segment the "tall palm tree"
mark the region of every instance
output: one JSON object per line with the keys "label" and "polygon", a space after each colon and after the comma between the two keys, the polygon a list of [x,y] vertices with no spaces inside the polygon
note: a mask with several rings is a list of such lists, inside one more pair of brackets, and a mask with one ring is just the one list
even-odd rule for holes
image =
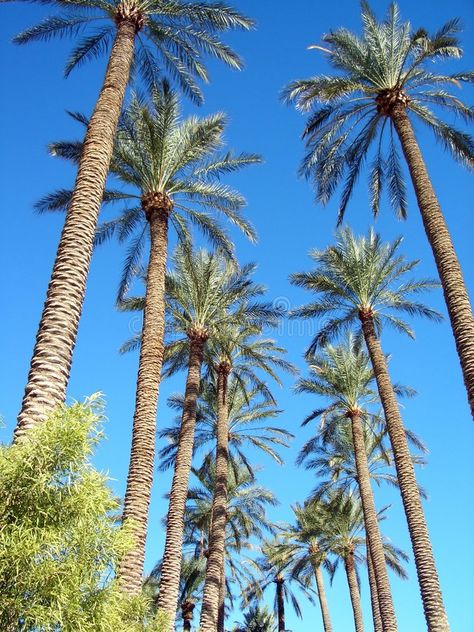
{"label": "tall palm tree", "polygon": [[399,314],[418,315],[437,320],[440,314],[410,297],[436,286],[435,282],[427,280],[405,280],[408,273],[417,265],[416,261],[408,262],[398,251],[402,239],[397,240],[392,244],[382,244],[378,235],[371,231],[367,237],[356,238],[348,228],[339,232],[336,244],[321,252],[311,253],[317,268],[309,273],[299,273],[292,276],[294,283],[317,294],[317,301],[295,311],[295,315],[306,318],[326,316],[330,318],[310,345],[311,352],[352,326],[358,325],[365,342],[373,368],[393,453],[398,481],[409,529],[426,620],[429,628],[435,631],[448,630],[448,624],[437,571],[405,431],[385,356],[379,339],[382,323],[413,336],[412,330]]}
{"label": "tall palm tree", "polygon": [[[179,246],[173,256],[174,270],[167,274],[166,283],[167,321],[166,329],[168,334],[166,373],[173,373],[184,364],[187,365],[187,378],[181,418],[177,428],[173,479],[171,489],[167,522],[165,546],[161,568],[158,607],[167,613],[170,627],[174,624],[179,585],[185,507],[194,446],[197,402],[200,388],[201,370],[207,341],[215,336],[222,327],[241,324],[270,324],[278,320],[278,312],[273,307],[254,300],[264,293],[264,288],[250,280],[255,266],[249,265],[241,269],[220,254],[211,254],[203,249],[194,253],[188,246]],[[145,309],[145,298],[131,298],[121,304],[126,309]],[[126,349],[133,345],[128,343]]]}
{"label": "tall palm tree", "polygon": [[327,400],[324,408],[310,415],[314,419],[326,415],[326,423],[336,426],[350,422],[358,485],[364,517],[366,532],[376,581],[382,621],[387,632],[397,630],[397,623],[386,566],[381,533],[380,533],[370,477],[366,446],[364,427],[366,421],[371,419],[371,414],[367,410],[377,398],[374,388],[374,375],[367,353],[359,346],[350,334],[342,344],[335,346],[327,345],[322,352],[315,354],[309,358],[310,377],[299,379],[295,391],[315,394]]}
{"label": "tall palm tree", "polygon": [[269,375],[280,385],[280,377],[275,372],[276,368],[294,372],[292,365],[280,357],[283,349],[275,345],[274,341],[261,337],[261,328],[254,326],[221,328],[219,335],[210,343],[209,364],[214,380],[217,404],[216,447],[216,483],[212,509],[212,522],[210,535],[209,552],[200,623],[203,632],[215,632],[217,624],[219,603],[219,590],[221,583],[224,553],[229,456],[228,401],[228,382],[231,371],[244,390],[250,386],[257,386],[267,398],[272,395],[259,373]]}
{"label": "tall palm tree", "polygon": [[[236,11],[219,3],[149,0],[49,0],[62,11],[14,37],[16,43],[23,44],[38,40],[48,41],[54,37],[75,36],[82,34],[66,65],[66,76],[75,68],[90,60],[110,51],[104,79],[84,140],[73,194],[69,204],[41,318],[19,418],[16,436],[45,418],[49,410],[64,401],[85,291],[98,215],[111,158],[116,129],[132,67],[142,77],[148,86],[155,86],[162,66],[173,77],[184,91],[198,102],[203,100],[196,78],[206,81],[208,76],[202,61],[204,54],[216,58],[234,68],[241,68],[241,62],[236,54],[219,40],[219,32],[237,28],[249,29],[253,22]],[[170,206],[164,197],[161,206],[165,215]],[[152,209],[150,196],[143,210]]]}
{"label": "tall palm tree", "polygon": [[[317,76],[290,84],[284,94],[301,110],[310,112],[305,134],[309,148],[302,166],[302,172],[314,179],[319,201],[326,204],[345,175],[339,214],[342,219],[361,169],[373,147],[374,155],[370,173],[370,185],[373,211],[378,214],[382,187],[386,181],[391,201],[400,216],[406,215],[405,188],[395,136],[399,142],[408,167],[427,237],[431,246],[441,282],[462,369],[471,412],[474,418],[474,318],[461,268],[441,209],[412,126],[413,119],[423,123],[456,159],[470,168],[474,167],[474,143],[473,138],[436,115],[432,107],[440,108],[469,122],[474,121],[474,108],[466,105],[449,90],[474,80],[474,72],[468,71],[439,75],[434,70],[434,62],[449,58],[459,59],[463,56],[458,37],[460,25],[458,20],[450,20],[431,36],[423,28],[413,31],[410,24],[401,21],[397,5],[391,3],[386,20],[378,22],[365,0],[362,4],[363,35],[359,36],[342,27],[323,37],[324,46],[313,46],[327,54],[329,63],[339,74],[332,76]],[[435,628],[441,630],[446,624],[440,621]]]}
{"label": "tall palm tree", "polygon": [[[217,629],[223,631],[225,608],[225,600],[228,595],[232,606],[233,598],[229,578],[242,589],[254,580],[251,563],[243,555],[244,551],[251,549],[250,539],[261,540],[266,533],[274,533],[274,528],[266,514],[266,508],[278,503],[271,492],[256,483],[253,475],[242,461],[236,461],[228,472],[228,493],[226,517],[226,529],[224,547],[224,561],[221,573],[219,592],[219,613]],[[185,547],[191,546],[195,555],[209,557],[209,551],[212,520],[212,509],[216,486],[216,468],[212,458],[206,456],[201,467],[193,470],[199,482],[199,486],[190,489],[186,511]]]}
{"label": "tall palm tree", "polygon": [[188,235],[187,220],[193,222],[231,254],[227,237],[212,214],[221,213],[253,239],[253,230],[239,212],[245,203],[241,195],[218,181],[222,173],[238,170],[245,165],[259,160],[253,155],[234,155],[220,151],[226,118],[220,114],[200,119],[193,116],[182,121],[177,97],[165,84],[162,91],[154,92],[150,105],[133,99],[121,120],[113,156],[113,173],[122,182],[132,186],[132,193],[127,193],[127,198],[134,197],[140,202],[138,207],[126,210],[115,219],[102,225],[98,234],[99,242],[118,233],[120,239],[125,239],[134,231],[138,234],[130,246],[119,291],[119,300],[124,298],[141,256],[146,238],[151,240],[146,276],[146,289],[130,461],[124,507],[124,520],[134,520],[137,545],[122,561],[120,576],[123,584],[133,591],[139,591],[143,566],[148,510],[153,475],[157,403],[164,348],[165,306],[165,284],[169,221],[185,241]]}

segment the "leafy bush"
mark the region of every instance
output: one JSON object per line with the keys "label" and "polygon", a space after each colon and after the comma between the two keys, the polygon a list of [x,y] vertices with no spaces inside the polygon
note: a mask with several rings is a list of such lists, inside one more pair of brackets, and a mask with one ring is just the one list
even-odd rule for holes
{"label": "leafy bush", "polygon": [[103,419],[100,399],[96,395],[82,404],[59,408],[45,422],[34,428],[18,443],[0,447],[0,625],[1,631],[48,632],[158,632],[165,628],[161,616],[153,618],[146,596],[129,597],[118,587],[114,572],[121,557],[131,544],[131,530],[118,527],[117,514],[120,508],[107,483],[107,477],[95,470],[89,459],[103,435],[101,427]]}

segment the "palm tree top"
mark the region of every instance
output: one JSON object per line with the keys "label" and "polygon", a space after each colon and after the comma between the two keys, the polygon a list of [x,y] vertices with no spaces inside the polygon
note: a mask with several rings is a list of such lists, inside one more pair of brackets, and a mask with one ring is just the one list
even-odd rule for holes
{"label": "palm tree top", "polygon": [[[256,241],[256,232],[241,212],[247,202],[240,193],[221,181],[224,176],[261,161],[256,154],[244,153],[236,154],[224,149],[225,114],[216,114],[200,118],[193,116],[182,118],[178,97],[165,80],[148,100],[133,95],[119,122],[110,171],[112,178],[118,181],[122,189],[105,191],[103,205],[123,201],[127,205],[117,217],[100,225],[96,234],[96,244],[100,244],[114,236],[121,242],[131,241],[119,288],[119,298],[124,298],[130,283],[139,268],[149,231],[146,215],[149,204],[153,204],[157,195],[170,213],[170,221],[181,242],[190,241],[190,224],[199,229],[214,246],[233,258],[235,246],[215,215],[228,219],[252,241]],[[62,190],[45,197],[35,205],[40,212],[66,210],[72,193]],[[78,163],[83,144],[61,141],[52,144],[49,150],[55,155]],[[72,114],[82,123],[88,124],[86,118]]]}
{"label": "palm tree top", "polygon": [[316,265],[315,269],[309,272],[296,273],[291,276],[291,283],[312,292],[317,296],[314,301],[293,311],[291,315],[298,318],[328,318],[327,322],[313,340],[308,351],[310,355],[317,349],[352,327],[359,325],[361,317],[372,317],[379,332],[384,323],[414,338],[414,332],[402,316],[423,316],[438,322],[441,317],[438,312],[413,298],[430,289],[439,287],[439,282],[429,279],[404,279],[418,265],[419,261],[408,261],[399,251],[402,239],[398,239],[391,243],[383,243],[379,235],[371,228],[367,236],[355,236],[349,227],[338,231],[335,244],[321,251],[313,251],[310,255]]}
{"label": "palm tree top", "polygon": [[456,159],[470,168],[474,167],[474,142],[471,136],[439,117],[434,110],[441,109],[471,123],[474,119],[474,108],[465,104],[449,90],[474,80],[474,71],[440,74],[435,72],[433,63],[445,59],[463,57],[459,41],[460,21],[452,19],[431,36],[424,28],[413,30],[409,22],[402,22],[397,4],[391,3],[386,20],[378,21],[367,2],[363,0],[361,6],[363,30],[360,36],[342,27],[323,36],[323,44],[309,47],[322,51],[337,74],[315,76],[290,83],[282,93],[285,100],[296,104],[298,109],[309,114],[304,134],[307,141],[307,153],[302,164],[301,173],[314,180],[317,200],[325,204],[333,195],[339,184],[343,183],[339,214],[341,222],[362,166],[372,147],[374,154],[369,177],[372,209],[376,215],[379,211],[382,187],[386,182],[391,203],[399,216],[406,217],[406,190],[391,118],[394,108],[401,107],[428,127]]}
{"label": "palm tree top", "polygon": [[22,44],[37,40],[48,41],[53,38],[78,37],[78,41],[71,53],[65,68],[66,77],[75,68],[108,52],[111,46],[116,28],[122,21],[127,20],[134,24],[136,33],[136,48],[133,66],[134,73],[139,74],[148,87],[156,86],[158,76],[164,71],[171,76],[185,93],[198,103],[204,101],[197,80],[208,82],[208,72],[202,60],[205,55],[215,58],[236,69],[242,68],[242,61],[234,51],[220,40],[219,33],[233,29],[250,29],[254,24],[252,20],[231,7],[220,2],[192,2],[177,0],[41,0],[41,4],[49,4],[62,12],[49,17],[19,34],[14,38],[15,43]]}

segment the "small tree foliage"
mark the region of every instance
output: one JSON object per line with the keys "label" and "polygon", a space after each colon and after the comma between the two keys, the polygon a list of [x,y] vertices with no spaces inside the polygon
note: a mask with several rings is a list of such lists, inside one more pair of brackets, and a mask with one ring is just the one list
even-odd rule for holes
{"label": "small tree foliage", "polygon": [[91,465],[90,458],[103,433],[101,428],[103,419],[100,397],[94,396],[82,404],[59,408],[42,424],[33,429],[20,441],[10,446],[0,446],[0,606],[0,629],[4,631],[65,632],[110,632],[119,630],[129,632],[159,632],[163,627],[162,617],[151,619],[148,599],[142,596],[130,598],[118,586],[113,574],[118,561],[131,544],[130,530],[119,528],[115,518],[120,505],[108,486],[108,479]]}

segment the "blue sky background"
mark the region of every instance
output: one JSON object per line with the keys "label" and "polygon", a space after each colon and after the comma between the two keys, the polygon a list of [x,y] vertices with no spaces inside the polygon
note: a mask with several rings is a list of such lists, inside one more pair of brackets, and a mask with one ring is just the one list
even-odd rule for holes
{"label": "blue sky background", "polygon": [[[289,273],[309,268],[308,250],[330,244],[335,226],[336,200],[325,209],[315,206],[309,185],[295,176],[303,150],[300,139],[304,118],[278,102],[279,91],[290,80],[325,71],[326,65],[318,52],[306,49],[332,27],[360,28],[358,1],[344,0],[334,3],[235,0],[233,4],[259,22],[255,32],[234,34],[227,38],[245,58],[246,68],[240,74],[211,63],[212,82],[205,89],[204,113],[222,110],[229,114],[228,144],[236,149],[262,153],[266,164],[249,169],[232,180],[247,195],[249,215],[261,237],[256,247],[235,236],[241,262],[258,261],[257,280],[268,285],[270,298],[294,307],[307,299],[304,293],[288,284]],[[48,156],[44,148],[50,140],[74,138],[82,131],[64,114],[66,109],[91,113],[105,69],[103,59],[74,73],[66,82],[61,76],[70,43],[63,41],[19,47],[11,44],[12,35],[50,13],[47,8],[12,4],[2,8],[0,55],[2,62],[2,140],[1,163],[3,222],[1,254],[3,275],[0,339],[2,382],[0,411],[5,421],[4,439],[9,440],[22,397],[35,336],[63,218],[59,216],[37,217],[32,208],[34,200],[56,188],[71,185],[74,175],[70,167]],[[415,323],[416,343],[388,331],[382,336],[385,350],[392,353],[392,378],[415,387],[420,395],[405,404],[404,415],[407,424],[423,438],[430,450],[427,466],[418,475],[429,494],[425,510],[453,632],[474,631],[472,592],[473,546],[473,430],[449,324]],[[123,493],[127,469],[138,355],[118,356],[118,346],[138,328],[137,320],[113,310],[124,251],[113,243],[97,250],[93,260],[69,388],[69,397],[78,399],[100,390],[107,396],[107,441],[101,446],[95,462],[112,476],[116,492]],[[451,160],[423,129],[416,129],[440,201],[448,221],[471,295],[474,291],[472,237],[474,228],[472,176]],[[256,456],[263,468],[258,479],[276,493],[281,503],[270,515],[279,521],[291,519],[290,504],[303,500],[315,483],[312,474],[294,467],[295,455],[313,429],[299,427],[300,421],[313,406],[311,398],[291,394],[292,379],[285,379],[285,388],[276,390],[279,406],[285,410],[279,422],[296,435],[283,468]],[[400,1],[403,17],[432,31],[453,16],[463,17],[465,58],[455,66],[459,70],[472,67],[474,48],[474,10],[470,0]],[[409,258],[421,258],[418,274],[433,276],[436,272],[410,187],[409,219],[401,224],[385,205],[376,226],[386,240],[404,234],[404,251]],[[410,563],[407,583],[391,577],[400,631],[417,632],[425,628],[414,568]],[[161,518],[165,512],[169,475],[156,476],[150,522],[147,569],[161,556],[163,541]],[[399,498],[392,489],[376,489],[377,505],[393,504],[383,529],[396,545],[410,552],[410,545]],[[340,571],[328,596],[335,630],[341,632],[354,628],[345,578]],[[290,359],[304,369],[302,355],[311,335],[308,329],[292,323],[281,326],[277,339],[288,349]],[[346,218],[357,232],[366,231],[371,222],[364,179],[360,182]],[[288,607],[287,627],[294,632],[323,629],[318,609],[303,600],[304,622],[299,621]],[[161,428],[173,418],[166,406],[166,395],[183,387],[184,375],[162,385],[158,418]],[[362,595],[367,628],[371,626],[368,586],[363,578]],[[430,304],[445,312],[440,291],[427,298]],[[385,11],[386,1],[372,3],[379,14]],[[464,88],[464,100],[473,103],[473,90]],[[194,110],[188,102],[185,111]]]}

